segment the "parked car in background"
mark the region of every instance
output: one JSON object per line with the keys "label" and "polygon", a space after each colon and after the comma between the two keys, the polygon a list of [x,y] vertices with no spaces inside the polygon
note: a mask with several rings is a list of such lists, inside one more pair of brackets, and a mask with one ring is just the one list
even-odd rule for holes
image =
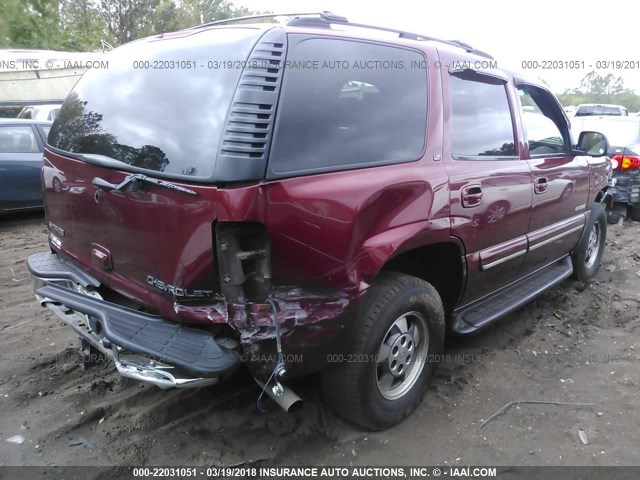
{"label": "parked car in background", "polygon": [[57,116],[63,103],[56,103],[54,104],[32,105],[26,106],[22,109],[17,118],[44,121],[53,121]]}
{"label": "parked car in background", "polygon": [[574,117],[578,107],[574,105],[569,105],[571,106],[567,106],[563,107],[563,109],[567,115],[569,117]]}
{"label": "parked car in background", "polygon": [[586,117],[573,120],[572,130],[576,139],[581,132],[596,130],[605,134],[609,142],[608,156],[612,159],[614,168],[613,172],[614,186],[609,189],[613,202],[608,212],[608,221],[615,224],[620,219],[630,215],[636,218],[640,217],[640,117],[635,117]]}
{"label": "parked car in background", "polygon": [[43,162],[43,152],[51,122],[20,119],[0,119],[0,213],[43,208],[41,171]]}
{"label": "parked car in background", "polygon": [[575,111],[575,117],[592,116],[628,116],[628,112],[625,106],[608,104],[580,104]]}

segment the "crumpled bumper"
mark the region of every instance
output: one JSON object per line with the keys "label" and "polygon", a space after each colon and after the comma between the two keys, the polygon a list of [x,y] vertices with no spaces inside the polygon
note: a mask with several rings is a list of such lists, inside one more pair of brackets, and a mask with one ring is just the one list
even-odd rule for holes
{"label": "crumpled bumper", "polygon": [[635,172],[631,173],[625,172],[614,172],[613,178],[615,179],[615,183],[613,187],[610,187],[608,191],[611,195],[614,203],[623,203],[635,207],[640,207],[640,172]]}
{"label": "crumpled bumper", "polygon": [[171,322],[160,317],[128,308],[103,300],[95,289],[101,285],[97,280],[65,261],[54,253],[45,252],[30,256],[26,264],[33,277],[35,294],[40,303],[51,310],[85,342],[113,360],[118,370],[123,376],[155,385],[161,388],[174,388],[197,387],[213,384],[234,372],[240,363],[240,354],[235,350],[219,344],[211,333]]}

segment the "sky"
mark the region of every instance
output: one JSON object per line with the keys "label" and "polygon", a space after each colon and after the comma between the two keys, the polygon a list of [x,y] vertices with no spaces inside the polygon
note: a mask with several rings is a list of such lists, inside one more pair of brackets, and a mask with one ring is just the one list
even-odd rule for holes
{"label": "sky", "polygon": [[[623,78],[625,86],[640,94],[640,1],[608,0],[604,2],[568,0],[541,0],[519,1],[487,0],[455,0],[421,1],[393,0],[389,2],[380,2],[359,0],[233,0],[234,4],[248,7],[252,10],[278,13],[311,12],[326,10],[346,17],[352,22],[365,23],[395,28],[439,38],[461,40],[492,55],[498,62],[499,67],[528,72],[545,80],[557,94],[567,89],[579,87],[581,79],[593,69],[603,76],[610,73]],[[545,61],[573,62],[579,69],[540,68]],[[615,61],[628,62],[627,69],[598,68]],[[539,69],[531,69],[532,63],[537,61]]]}

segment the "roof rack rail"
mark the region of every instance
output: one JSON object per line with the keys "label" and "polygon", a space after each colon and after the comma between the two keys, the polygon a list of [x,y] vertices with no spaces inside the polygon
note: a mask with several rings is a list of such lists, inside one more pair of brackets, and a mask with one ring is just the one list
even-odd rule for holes
{"label": "roof rack rail", "polygon": [[[417,33],[414,33],[396,29],[366,24],[347,22],[334,22],[337,23],[341,23],[345,25],[358,28],[373,29],[375,30],[398,34],[399,38],[403,38],[415,40],[428,41],[433,41],[464,49],[466,51],[486,58],[493,59],[493,57],[487,53],[476,49],[466,43],[456,40],[445,40]],[[301,23],[296,19],[289,22],[291,23],[296,20],[296,25],[301,25]]]}
{"label": "roof rack rail", "polygon": [[383,27],[367,24],[349,22],[347,18],[340,16],[328,11],[320,12],[294,13],[261,14],[248,16],[238,17],[215,21],[192,27],[192,29],[206,27],[214,25],[223,25],[248,20],[281,17],[294,17],[286,23],[292,26],[328,27],[332,24],[340,24],[352,27],[370,29],[397,34],[399,38],[403,38],[415,40],[432,41],[464,49],[466,51],[486,58],[493,59],[493,57],[487,53],[474,48],[470,45],[458,40],[445,40],[425,35],[391,28]]}

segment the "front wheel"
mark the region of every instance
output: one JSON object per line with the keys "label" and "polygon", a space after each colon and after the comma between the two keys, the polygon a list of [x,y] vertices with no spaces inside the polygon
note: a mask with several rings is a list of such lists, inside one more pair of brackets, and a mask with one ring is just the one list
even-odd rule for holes
{"label": "front wheel", "polygon": [[593,208],[584,233],[579,243],[573,252],[571,257],[573,265],[573,278],[580,281],[585,282],[590,281],[599,269],[600,263],[605,245],[607,226],[607,216],[604,205],[596,204]]}
{"label": "front wheel", "polygon": [[437,291],[428,283],[415,277],[385,271],[371,286],[359,314],[358,325],[351,350],[335,368],[323,372],[322,379],[323,390],[326,398],[337,413],[347,420],[369,430],[382,430],[397,424],[417,408],[433,376],[438,358],[442,351],[445,327],[443,306]]}

